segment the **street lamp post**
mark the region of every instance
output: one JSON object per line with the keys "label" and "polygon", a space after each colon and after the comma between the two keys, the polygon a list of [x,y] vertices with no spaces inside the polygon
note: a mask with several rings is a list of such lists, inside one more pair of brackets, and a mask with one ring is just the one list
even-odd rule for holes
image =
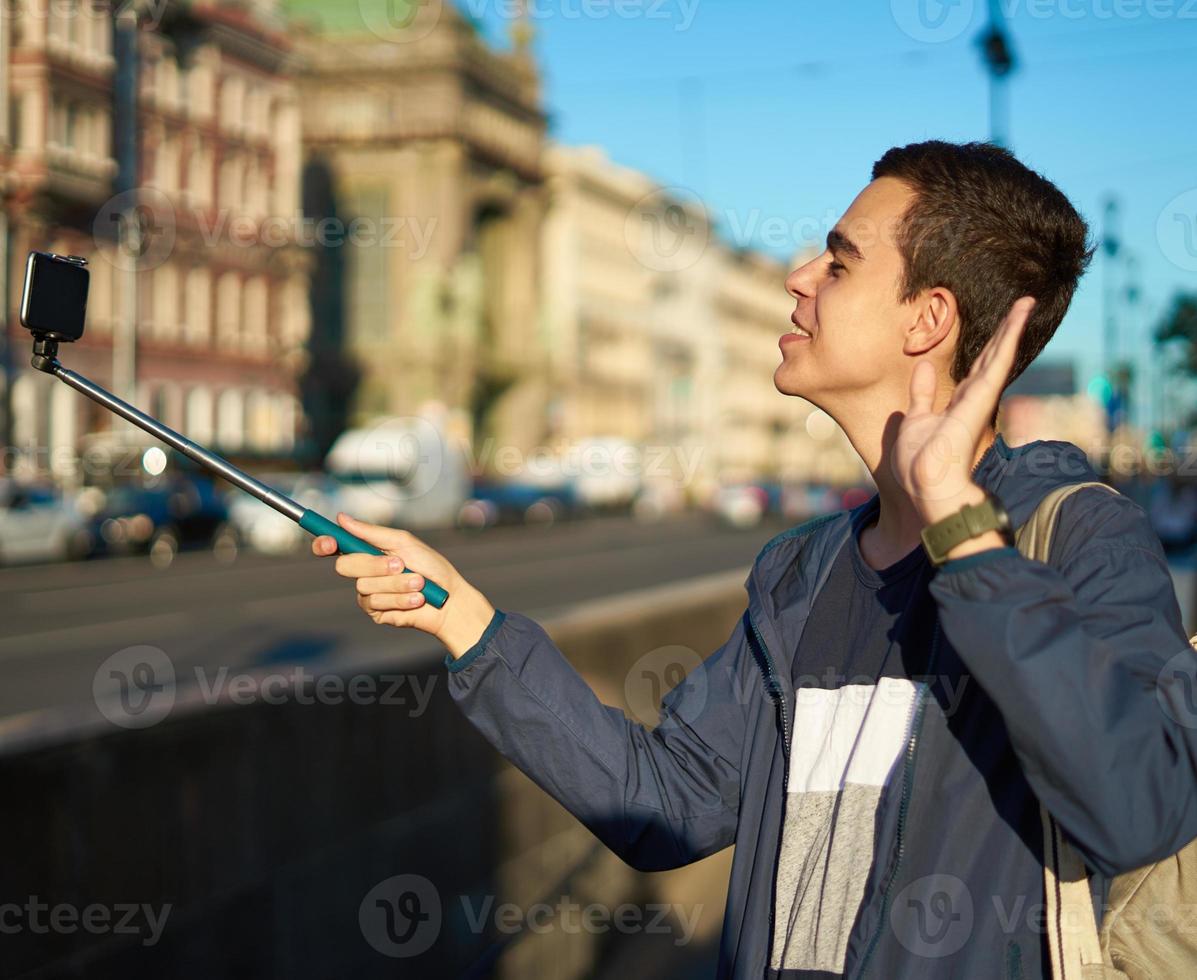
{"label": "street lamp post", "polygon": [[984,63],[989,76],[989,119],[990,141],[1001,146],[1009,146],[1009,124],[1007,79],[1017,66],[1010,38],[1005,29],[1002,12],[998,0],[991,0],[989,22],[978,41]]}
{"label": "street lamp post", "polygon": [[120,7],[116,12],[113,25],[116,68],[114,87],[114,139],[117,161],[116,193],[124,208],[118,216],[117,254],[123,300],[113,333],[113,387],[119,396],[131,400],[135,398],[138,297],[137,265],[142,245],[138,196],[138,5],[134,3]]}
{"label": "street lamp post", "polygon": [[[1119,206],[1116,197],[1108,196],[1104,205],[1101,249],[1103,257],[1103,369],[1111,384],[1113,404],[1117,406],[1119,395],[1116,359],[1117,355],[1117,300],[1115,294],[1115,264],[1120,252],[1120,244],[1117,234]],[[1107,429],[1111,434],[1116,426],[1116,411],[1107,410]]]}

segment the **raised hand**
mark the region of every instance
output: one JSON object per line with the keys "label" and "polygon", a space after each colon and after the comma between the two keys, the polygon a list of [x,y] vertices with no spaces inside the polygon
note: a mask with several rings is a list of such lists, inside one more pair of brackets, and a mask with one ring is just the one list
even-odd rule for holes
{"label": "raised hand", "polygon": [[963,380],[957,385],[947,406],[937,412],[933,407],[936,385],[935,369],[929,362],[918,362],[911,376],[909,406],[899,427],[890,459],[897,478],[928,525],[956,511],[965,503],[976,502],[984,494],[970,477],[976,455],[1014,363],[1019,343],[1035,301],[1029,295],[1016,301]]}

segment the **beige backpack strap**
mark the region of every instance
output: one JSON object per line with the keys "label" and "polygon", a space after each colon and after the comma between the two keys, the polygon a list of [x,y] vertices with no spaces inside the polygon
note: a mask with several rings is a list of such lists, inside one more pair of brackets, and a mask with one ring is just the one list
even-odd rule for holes
{"label": "beige backpack strap", "polygon": [[1086,868],[1080,856],[1064,837],[1057,823],[1041,804],[1041,817],[1044,834],[1044,875],[1046,906],[1045,926],[1048,932],[1053,977],[1057,980],[1080,980],[1090,975],[1102,976],[1101,970],[1091,971],[1087,967],[1101,967],[1104,963]]}
{"label": "beige backpack strap", "polygon": [[[1088,976],[1099,976],[1103,959],[1086,868],[1079,855],[1064,837],[1057,823],[1041,803],[1040,811],[1044,837],[1044,879],[1046,906],[1046,922],[1053,977],[1057,980],[1083,980]],[[1044,564],[1048,563],[1052,538],[1063,501],[1074,492],[1088,486],[1098,486],[1117,493],[1105,483],[1087,482],[1057,487],[1045,496],[1032,515],[1015,533],[1016,544],[1022,554]]]}
{"label": "beige backpack strap", "polygon": [[1088,487],[1100,487],[1112,493],[1118,493],[1111,486],[1099,482],[1092,481],[1060,486],[1045,495],[1030,518],[1015,531],[1016,547],[1026,557],[1047,564],[1050,556],[1050,547],[1060,508],[1066,498],[1078,490]]}

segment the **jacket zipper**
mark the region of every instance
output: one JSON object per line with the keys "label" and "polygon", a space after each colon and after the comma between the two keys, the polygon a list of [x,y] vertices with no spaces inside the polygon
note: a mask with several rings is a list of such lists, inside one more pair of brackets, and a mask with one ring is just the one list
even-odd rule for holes
{"label": "jacket zipper", "polygon": [[781,716],[783,743],[783,790],[781,803],[783,815],[775,848],[774,870],[769,902],[768,939],[766,945],[766,957],[770,957],[775,931],[775,919],[777,866],[780,860],[781,838],[784,831],[784,811],[788,790],[789,755],[790,751],[789,730],[784,694],[777,676],[773,658],[749,610],[747,618],[765,660],[761,668],[767,691],[776,704]]}
{"label": "jacket zipper", "polygon": [[[919,692],[912,710],[913,716],[906,748],[903,775],[903,788],[899,808],[896,832],[897,854],[893,870],[886,883],[883,893],[880,919],[877,928],[862,960],[861,967],[857,975],[858,980],[866,975],[868,965],[877,946],[888,916],[891,889],[898,876],[904,856],[905,844],[905,824],[913,787],[914,769],[918,740],[925,710],[926,695],[930,687],[924,687]],[[932,674],[937,657],[940,632],[938,617],[936,617],[931,650],[928,666],[928,676]]]}
{"label": "jacket zipper", "polygon": [[781,718],[783,739],[784,755],[788,759],[790,745],[789,738],[789,728],[784,696],[775,668],[775,662],[752,616],[751,611],[747,611],[747,616],[751,628],[765,659],[765,663],[761,668],[768,693],[778,707]]}

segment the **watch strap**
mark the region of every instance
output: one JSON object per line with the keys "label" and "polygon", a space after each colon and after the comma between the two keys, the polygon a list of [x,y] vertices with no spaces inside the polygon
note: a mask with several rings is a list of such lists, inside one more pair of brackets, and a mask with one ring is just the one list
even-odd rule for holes
{"label": "watch strap", "polygon": [[930,560],[936,566],[943,564],[949,551],[963,542],[995,529],[1009,538],[1009,521],[998,499],[987,492],[985,498],[976,504],[966,504],[961,509],[934,523],[923,528],[921,534],[924,546]]}

